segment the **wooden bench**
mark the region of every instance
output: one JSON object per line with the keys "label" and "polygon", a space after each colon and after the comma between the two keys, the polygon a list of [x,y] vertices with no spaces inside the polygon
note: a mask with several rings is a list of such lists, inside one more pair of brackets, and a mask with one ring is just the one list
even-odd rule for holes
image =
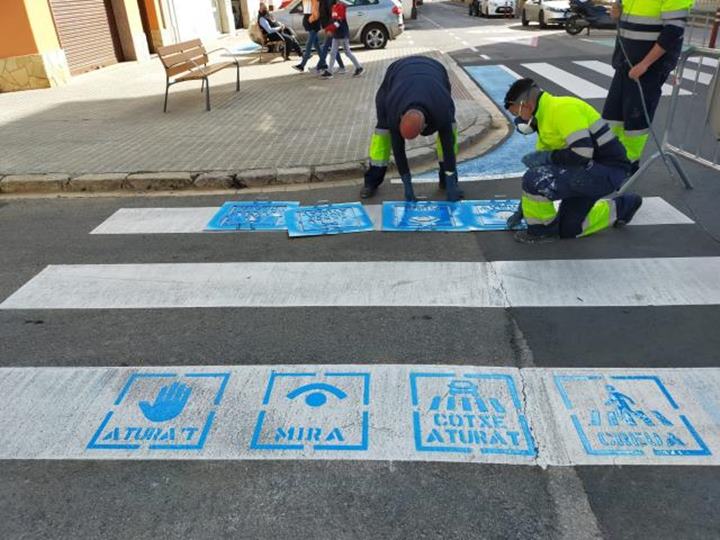
{"label": "wooden bench", "polygon": [[158,47],[157,52],[166,72],[166,85],[164,107],[164,112],[167,112],[168,95],[170,86],[180,82],[202,80],[201,92],[205,92],[207,112],[211,110],[210,99],[209,76],[222,70],[233,66],[237,69],[236,91],[240,91],[240,65],[237,59],[232,61],[209,64],[209,55],[215,52],[223,50],[232,54],[228,48],[220,48],[210,51],[206,51],[200,40],[196,39],[164,47]]}

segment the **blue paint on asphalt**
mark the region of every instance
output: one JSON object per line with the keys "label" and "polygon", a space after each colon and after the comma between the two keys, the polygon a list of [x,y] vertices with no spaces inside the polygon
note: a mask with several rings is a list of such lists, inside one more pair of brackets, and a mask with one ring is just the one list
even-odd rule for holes
{"label": "blue paint on asphalt", "polygon": [[[497,147],[483,156],[462,162],[458,166],[458,174],[460,181],[483,180],[502,178],[514,178],[522,176],[526,169],[520,161],[522,156],[534,150],[537,136],[533,135],[525,136],[513,130],[512,134]],[[511,121],[511,115],[504,110],[503,103],[505,95],[509,87],[516,79],[501,67],[494,66],[465,66],[466,71],[482,89],[498,106]],[[418,176],[415,180],[424,181],[436,181],[439,173],[435,170]]]}

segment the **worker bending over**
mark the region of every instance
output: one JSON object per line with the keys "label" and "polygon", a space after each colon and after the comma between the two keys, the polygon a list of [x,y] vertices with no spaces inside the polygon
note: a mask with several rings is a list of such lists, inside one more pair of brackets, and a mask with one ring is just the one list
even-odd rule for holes
{"label": "worker bending over", "polygon": [[464,195],[459,188],[456,168],[457,136],[455,121],[455,108],[451,93],[451,87],[447,71],[440,62],[424,56],[411,56],[396,61],[389,66],[375,99],[376,105],[377,123],[370,145],[370,167],[365,175],[364,186],[360,195],[363,199],[373,196],[384,179],[392,150],[397,168],[403,182],[406,201],[415,201],[411,175],[405,150],[405,140],[411,140],[422,134],[426,136],[437,132],[436,141],[440,169],[439,173],[440,189],[446,189],[447,201],[457,201]]}
{"label": "worker bending over", "polygon": [[[541,90],[533,80],[527,78],[516,81],[507,92],[504,105],[514,116],[517,129],[523,134],[538,133],[536,151],[523,157],[522,161],[529,168],[523,176],[521,206],[507,222],[511,228],[518,225],[524,215],[528,229],[516,232],[515,238],[520,242],[531,243],[546,241],[558,238],[572,238],[592,234],[612,225],[621,226],[629,222],[643,203],[639,195],[627,194],[609,199],[600,199],[615,193],[627,179],[630,168],[625,149],[608,125],[593,107],[578,98],[554,96]],[[558,213],[552,202],[562,200]]]}

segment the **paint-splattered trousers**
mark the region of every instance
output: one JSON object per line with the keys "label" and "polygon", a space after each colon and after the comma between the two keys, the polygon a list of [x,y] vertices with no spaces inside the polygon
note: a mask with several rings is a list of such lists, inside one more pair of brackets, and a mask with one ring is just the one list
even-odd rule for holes
{"label": "paint-splattered trousers", "polygon": [[[528,233],[535,235],[558,235],[563,238],[572,238],[592,234],[612,225],[618,217],[622,217],[630,206],[625,195],[607,199],[602,199],[616,192],[627,178],[627,172],[621,168],[611,167],[591,161],[585,166],[545,165],[528,169],[523,178],[522,211],[528,225]],[[558,211],[552,201],[562,201]]]}

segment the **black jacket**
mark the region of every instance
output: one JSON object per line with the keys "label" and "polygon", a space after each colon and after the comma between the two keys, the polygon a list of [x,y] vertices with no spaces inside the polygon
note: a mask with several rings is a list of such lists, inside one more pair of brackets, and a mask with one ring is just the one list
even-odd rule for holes
{"label": "black jacket", "polygon": [[376,95],[377,128],[390,130],[393,152],[398,171],[402,175],[410,172],[405,151],[405,141],[399,133],[399,124],[401,116],[411,108],[420,110],[425,114],[426,126],[421,135],[430,135],[437,132],[443,149],[443,163],[445,171],[455,171],[454,131],[455,117],[455,108],[451,93],[451,87],[447,71],[441,63],[428,57],[420,56],[411,56],[396,61],[388,67],[383,81]]}
{"label": "black jacket", "polygon": [[330,24],[331,24],[332,20],[331,14],[332,6],[335,3],[334,0],[319,0],[319,19],[320,25],[323,29]]}

